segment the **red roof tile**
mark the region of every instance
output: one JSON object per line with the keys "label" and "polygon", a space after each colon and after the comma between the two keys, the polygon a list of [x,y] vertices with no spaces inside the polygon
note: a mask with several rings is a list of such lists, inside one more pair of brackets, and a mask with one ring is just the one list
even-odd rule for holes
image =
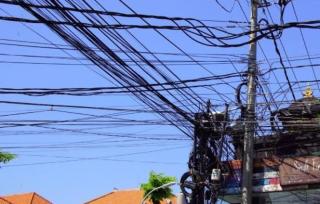
{"label": "red roof tile", "polygon": [[0,198],[0,204],[13,204],[8,201],[1,197]]}
{"label": "red roof tile", "polygon": [[[10,204],[52,204],[51,202],[42,197],[36,193],[32,192],[33,193],[18,194],[6,196],[1,197],[5,200],[10,202],[8,203]],[[0,204],[2,204],[1,202],[0,200]],[[7,203],[2,203],[5,204]]]}
{"label": "red roof tile", "polygon": [[[141,202],[143,198],[143,191],[142,191],[138,189],[131,189],[127,190],[116,190],[102,196],[90,201],[85,203],[86,204],[141,204]],[[169,199],[172,201],[172,204],[176,204],[176,199],[175,197]],[[166,204],[166,201],[162,201],[161,204]],[[146,204],[153,204],[150,202],[146,202]]]}

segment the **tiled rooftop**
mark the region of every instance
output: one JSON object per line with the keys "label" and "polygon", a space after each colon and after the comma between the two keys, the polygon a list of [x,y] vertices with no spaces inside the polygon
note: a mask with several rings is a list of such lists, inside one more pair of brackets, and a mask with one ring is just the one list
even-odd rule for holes
{"label": "tiled rooftop", "polygon": [[[109,193],[99,197],[95,199],[85,203],[86,204],[141,204],[141,202],[143,198],[143,191],[142,191],[138,189],[129,189],[127,190],[115,190]],[[176,204],[176,198],[174,197],[170,199],[172,203],[172,204]],[[164,200],[164,201],[161,202],[161,204],[167,204],[168,202]],[[152,204],[151,202],[147,202],[144,204]]]}
{"label": "tiled rooftop", "polygon": [[18,194],[6,196],[1,196],[0,199],[0,204],[52,204],[51,202],[37,194],[38,193],[31,192],[33,193]]}

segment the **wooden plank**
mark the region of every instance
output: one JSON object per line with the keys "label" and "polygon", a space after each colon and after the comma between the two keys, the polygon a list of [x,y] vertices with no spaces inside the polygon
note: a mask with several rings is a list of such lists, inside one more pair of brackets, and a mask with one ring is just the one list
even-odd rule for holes
{"label": "wooden plank", "polygon": [[309,184],[320,183],[320,157],[316,156],[313,156],[309,157],[305,157],[287,158],[283,159],[282,163],[279,168],[281,185],[285,186],[288,185],[298,185]]}

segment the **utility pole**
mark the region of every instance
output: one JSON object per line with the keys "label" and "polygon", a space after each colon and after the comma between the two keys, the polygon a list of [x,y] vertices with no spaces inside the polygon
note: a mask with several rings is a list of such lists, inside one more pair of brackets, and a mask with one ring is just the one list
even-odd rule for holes
{"label": "utility pole", "polygon": [[[248,65],[247,100],[247,110],[245,122],[245,133],[243,142],[244,142],[243,160],[242,179],[242,204],[252,204],[252,185],[253,163],[254,144],[255,126],[255,116],[256,94],[256,83],[255,81],[257,69],[257,65],[256,61],[257,55],[257,42],[255,41],[250,43],[250,49],[249,54]],[[258,7],[261,0],[251,0],[251,6],[250,29],[252,33],[250,35],[250,40],[255,39],[257,35],[255,31],[258,29],[257,23]]]}
{"label": "utility pole", "polygon": [[192,195],[190,202],[190,204],[203,204],[204,202],[204,187],[201,183],[202,179],[199,175],[199,174],[203,174],[203,168],[201,164],[203,160],[203,152],[204,148],[203,143],[204,143],[203,139],[203,127],[201,127],[202,121],[204,117],[203,117],[205,113],[197,113],[195,114],[195,118],[196,124],[194,130],[194,144],[193,151],[194,171],[198,171],[196,172],[198,173],[194,172],[193,179],[195,182],[196,180],[196,187],[195,191]]}

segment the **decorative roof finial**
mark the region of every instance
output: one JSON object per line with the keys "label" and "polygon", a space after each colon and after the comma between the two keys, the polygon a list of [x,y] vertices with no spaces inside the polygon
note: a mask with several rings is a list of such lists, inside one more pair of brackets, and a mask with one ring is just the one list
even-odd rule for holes
{"label": "decorative roof finial", "polygon": [[313,97],[313,92],[309,84],[308,84],[306,89],[303,94],[304,98],[309,98]]}

